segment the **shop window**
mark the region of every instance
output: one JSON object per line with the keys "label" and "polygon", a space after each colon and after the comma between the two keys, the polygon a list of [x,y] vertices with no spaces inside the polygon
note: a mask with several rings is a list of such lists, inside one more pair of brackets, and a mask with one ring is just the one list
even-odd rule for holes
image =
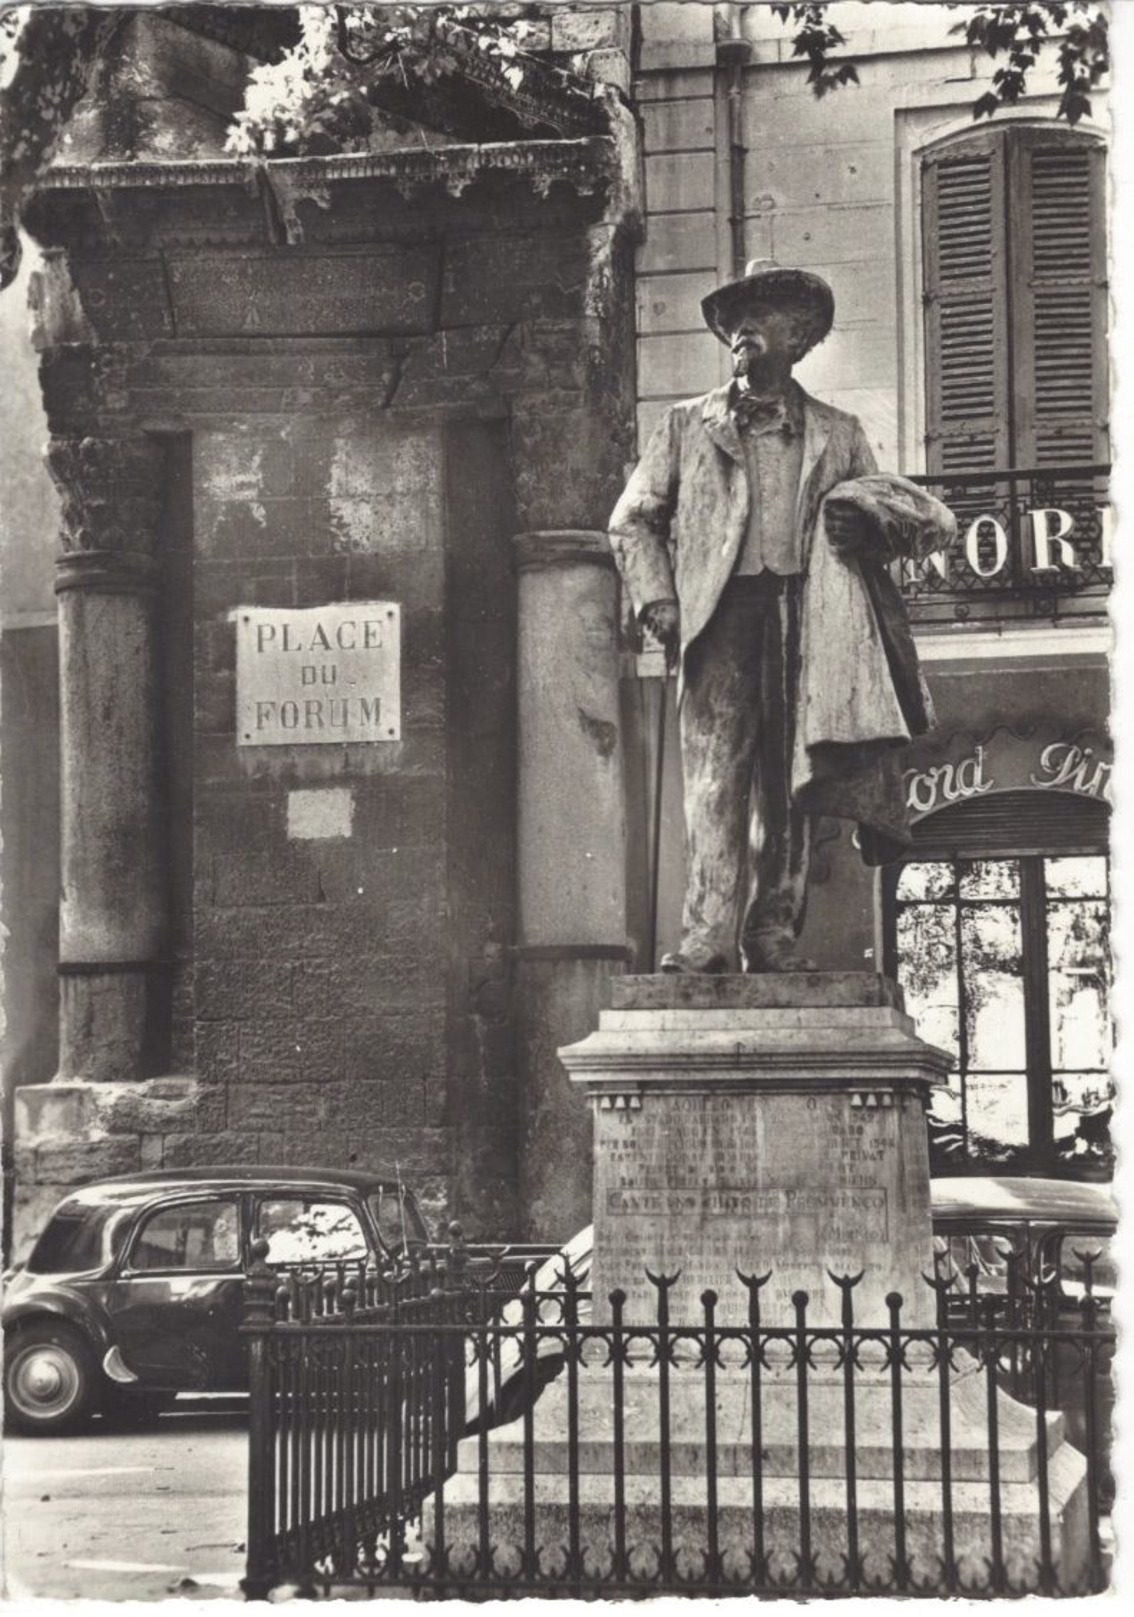
{"label": "shop window", "polygon": [[1108,1173],[1111,1156],[1109,1128],[1113,1091],[1108,1069],[1112,1044],[1110,1013],[1109,885],[1107,859],[1102,853],[1025,853],[982,858],[950,854],[913,859],[891,873],[886,911],[888,969],[897,976],[921,1036],[951,1053],[956,1064],[947,1086],[934,1092],[930,1113],[931,1162],[935,1173],[1001,1168],[1037,1172]]}
{"label": "shop window", "polygon": [[1009,122],[945,142],[922,157],[922,212],[926,321],[927,469],[931,473],[1096,464],[1108,460],[1107,428],[1105,154],[1101,140],[1083,132]]}

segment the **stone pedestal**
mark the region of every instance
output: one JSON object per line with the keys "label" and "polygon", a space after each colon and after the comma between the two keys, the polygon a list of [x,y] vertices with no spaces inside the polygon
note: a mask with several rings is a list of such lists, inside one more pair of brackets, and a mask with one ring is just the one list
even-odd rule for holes
{"label": "stone pedestal", "polygon": [[[591,1343],[536,1403],[530,1440],[521,1420],[490,1434],[486,1449],[490,1536],[499,1572],[533,1535],[545,1567],[566,1551],[571,1519],[583,1563],[647,1577],[663,1563],[666,1588],[688,1578],[769,1588],[812,1558],[812,1582],[846,1579],[848,1564],[892,1589],[895,1563],[914,1581],[942,1586],[939,1560],[949,1543],[955,1577],[986,1590],[997,1580],[1042,1587],[1045,1496],[1049,1572],[1064,1590],[1085,1579],[1089,1543],[1084,1458],[1066,1442],[1061,1415],[1040,1416],[1004,1395],[974,1358],[957,1350],[943,1372],[927,1339],[893,1353],[891,1294],[901,1294],[900,1330],[933,1332],[936,1322],[928,1168],[924,1108],[930,1084],[945,1076],[949,1058],[918,1038],[893,983],[870,974],[733,978],[625,977],[612,983],[613,1004],[590,1037],[560,1054],[573,1080],[588,1088],[595,1111],[594,1318],[621,1336]],[[445,1537],[453,1560],[474,1555],[485,1457],[475,1438],[461,1444],[458,1475],[446,1486]],[[760,1278],[760,1327],[782,1333],[754,1358],[733,1328],[749,1324],[749,1293],[736,1271]],[[849,1290],[855,1326],[878,1334],[851,1354],[839,1328]],[[658,1336],[658,1279],[667,1293],[667,1348]],[[822,1339],[795,1336],[806,1292],[806,1326],[826,1329]]]}
{"label": "stone pedestal", "polygon": [[560,1054],[573,1080],[588,1088],[595,1110],[595,1257],[592,1278],[597,1316],[609,1317],[608,1294],[616,1285],[627,1292],[626,1318],[653,1320],[655,1289],[645,1274],[678,1276],[668,1295],[671,1318],[696,1321],[705,1289],[716,1290],[721,1324],[745,1324],[748,1296],[735,1271],[772,1277],[761,1293],[761,1318],[774,1325],[793,1322],[792,1294],[807,1291],[809,1324],[839,1323],[843,1302],[829,1272],[863,1275],[854,1292],[856,1324],[885,1325],[888,1293],[900,1292],[907,1326],[933,1326],[935,1298],[922,1277],[933,1269],[925,1108],[930,1084],[948,1073],[949,1058],[919,1040],[892,983],[878,975],[825,973],[793,976],[697,977],[626,977],[612,984],[612,1010],[602,1012],[597,1033]]}

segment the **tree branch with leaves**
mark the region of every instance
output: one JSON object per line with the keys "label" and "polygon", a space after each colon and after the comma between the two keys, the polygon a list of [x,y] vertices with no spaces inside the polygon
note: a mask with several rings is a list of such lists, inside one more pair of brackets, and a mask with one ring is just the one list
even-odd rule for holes
{"label": "tree branch with leaves", "polygon": [[970,6],[970,14],[951,31],[963,35],[968,44],[993,58],[1007,58],[993,75],[992,89],[980,96],[973,106],[973,118],[992,117],[1002,106],[1015,106],[1026,92],[1028,75],[1037,63],[1042,48],[1055,32],[1062,31],[1058,43],[1058,81],[1063,89],[1056,115],[1073,125],[1092,113],[1090,97],[1109,69],[1108,23],[1102,6],[1088,0],[1051,0],[1041,3]]}
{"label": "tree branch with leaves", "polygon": [[[1073,125],[1091,114],[1090,96],[1110,69],[1107,9],[1095,0],[1024,0],[1020,3],[971,4],[971,0],[945,0],[951,10],[963,10],[968,14],[950,30],[970,47],[995,61],[1004,58],[992,76],[992,87],[975,99],[973,118],[991,117],[1002,108],[1016,106],[1027,92],[1028,80],[1046,44],[1056,40],[1060,98],[1056,115]],[[785,26],[793,26],[793,56],[806,58],[809,66],[808,81],[819,97],[842,85],[860,82],[854,61],[835,59],[847,42],[829,15],[836,0],[812,0],[808,3],[772,4],[772,11]]]}

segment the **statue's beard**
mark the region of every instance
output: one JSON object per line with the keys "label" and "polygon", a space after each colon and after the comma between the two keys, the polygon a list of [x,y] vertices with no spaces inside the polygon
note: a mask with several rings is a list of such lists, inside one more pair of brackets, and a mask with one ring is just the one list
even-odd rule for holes
{"label": "statue's beard", "polygon": [[732,364],[734,378],[747,388],[758,391],[775,385],[778,379],[774,367],[770,365],[768,353],[762,347],[745,345],[732,350]]}
{"label": "statue's beard", "polygon": [[734,378],[745,388],[758,393],[782,391],[791,375],[792,362],[780,356],[773,357],[763,345],[743,343],[730,350]]}

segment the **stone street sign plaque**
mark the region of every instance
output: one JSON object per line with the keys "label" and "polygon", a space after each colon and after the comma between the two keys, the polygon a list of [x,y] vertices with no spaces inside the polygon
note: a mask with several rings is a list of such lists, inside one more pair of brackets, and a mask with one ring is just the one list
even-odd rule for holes
{"label": "stone street sign plaque", "polygon": [[237,745],[251,746],[396,741],[401,737],[400,676],[400,605],[385,601],[334,603],[311,609],[240,607],[233,614],[237,628]]}

